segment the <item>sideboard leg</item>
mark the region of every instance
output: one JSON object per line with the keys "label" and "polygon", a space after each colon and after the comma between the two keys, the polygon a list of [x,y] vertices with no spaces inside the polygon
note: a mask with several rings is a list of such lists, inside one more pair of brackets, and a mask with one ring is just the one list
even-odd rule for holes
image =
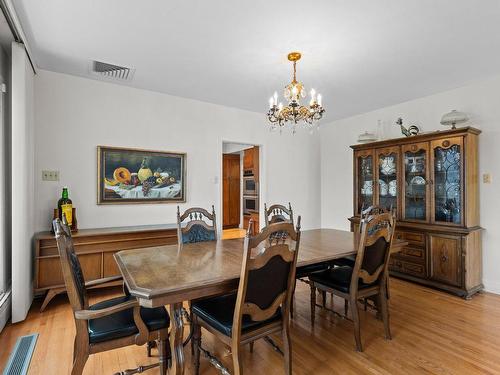
{"label": "sideboard leg", "polygon": [[43,312],[47,306],[50,301],[57,295],[61,293],[65,292],[65,288],[56,288],[52,289],[49,289],[45,297],[39,312]]}

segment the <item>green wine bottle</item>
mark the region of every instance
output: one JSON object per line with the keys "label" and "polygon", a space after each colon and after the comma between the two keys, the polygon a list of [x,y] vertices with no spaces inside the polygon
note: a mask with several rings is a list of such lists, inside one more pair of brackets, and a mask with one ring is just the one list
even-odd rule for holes
{"label": "green wine bottle", "polygon": [[59,199],[58,204],[59,219],[63,220],[63,215],[65,215],[68,226],[71,227],[73,223],[72,207],[72,203],[71,199],[69,199],[68,189],[67,187],[63,187],[62,193],[62,197]]}

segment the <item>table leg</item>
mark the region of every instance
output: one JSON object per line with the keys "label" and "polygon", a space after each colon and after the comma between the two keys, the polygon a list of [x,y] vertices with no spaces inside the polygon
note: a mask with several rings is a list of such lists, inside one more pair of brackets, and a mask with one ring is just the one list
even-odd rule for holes
{"label": "table leg", "polygon": [[176,303],[169,306],[171,322],[170,342],[172,350],[172,367],[169,375],[184,375],[184,366],[183,337],[183,322],[182,303]]}

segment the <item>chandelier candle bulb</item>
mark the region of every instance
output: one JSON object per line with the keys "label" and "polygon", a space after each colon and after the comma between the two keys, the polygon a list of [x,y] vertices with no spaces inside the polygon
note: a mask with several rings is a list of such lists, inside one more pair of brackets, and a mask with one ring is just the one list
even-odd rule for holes
{"label": "chandelier candle bulb", "polygon": [[278,106],[278,109],[281,111],[283,108],[283,104],[280,102]]}
{"label": "chandelier candle bulb", "polygon": [[274,100],[272,96],[269,100],[269,106],[271,109],[274,105]]}
{"label": "chandelier candle bulb", "polygon": [[278,95],[276,91],[275,91],[273,96],[274,98],[274,105],[277,105],[278,103]]}
{"label": "chandelier candle bulb", "polygon": [[319,106],[322,106],[322,96],[323,95],[319,94],[317,96],[317,102]]}

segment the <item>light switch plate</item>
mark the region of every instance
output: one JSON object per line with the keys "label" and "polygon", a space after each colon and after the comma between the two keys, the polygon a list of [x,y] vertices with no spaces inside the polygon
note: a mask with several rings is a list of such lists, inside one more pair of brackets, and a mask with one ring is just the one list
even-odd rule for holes
{"label": "light switch plate", "polygon": [[42,170],[42,181],[59,181],[59,171]]}
{"label": "light switch plate", "polygon": [[492,183],[491,182],[491,175],[488,173],[484,173],[483,176],[483,183],[488,184]]}

